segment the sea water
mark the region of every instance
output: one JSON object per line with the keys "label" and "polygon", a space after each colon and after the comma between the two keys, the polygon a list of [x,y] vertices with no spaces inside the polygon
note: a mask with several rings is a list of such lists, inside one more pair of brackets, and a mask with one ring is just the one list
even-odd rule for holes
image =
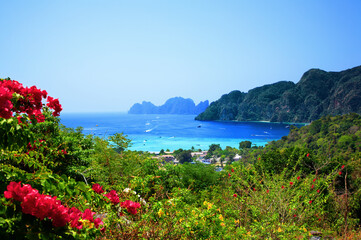
{"label": "sea water", "polygon": [[130,150],[158,152],[162,149],[172,151],[180,148],[185,149],[190,149],[193,147],[197,149],[207,150],[211,144],[220,144],[223,149],[227,146],[238,148],[239,142],[247,140],[252,142],[255,146],[263,146],[270,141],[279,139],[283,136],[288,135],[290,124],[259,122],[234,122],[198,121],[194,120],[195,115],[187,115],[139,114],[113,113],[62,113],[61,118],[61,123],[67,127],[75,128],[81,126],[84,134],[90,134],[101,137],[107,137],[116,133],[124,133],[131,140],[131,144]]}

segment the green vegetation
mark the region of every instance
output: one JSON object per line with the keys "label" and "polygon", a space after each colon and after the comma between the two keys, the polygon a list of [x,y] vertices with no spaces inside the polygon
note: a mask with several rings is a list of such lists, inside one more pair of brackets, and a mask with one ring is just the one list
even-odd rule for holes
{"label": "green vegetation", "polygon": [[282,81],[276,83],[255,88],[246,93],[238,91],[233,91],[228,94],[223,95],[220,99],[214,102],[202,113],[197,116],[195,120],[215,120],[260,121],[285,122],[310,122],[327,115],[340,115],[352,112],[361,113],[361,66],[339,72],[327,72],[317,69],[312,69],[306,72],[298,83]]}
{"label": "green vegetation", "polygon": [[[0,236],[7,239],[231,239],[309,239],[312,231],[320,231],[324,236],[334,236],[339,238],[360,239],[361,207],[360,203],[361,191],[360,179],[361,117],[356,114],[322,118],[300,129],[293,128],[289,135],[262,148],[250,147],[248,142],[240,143],[240,149],[227,147],[223,150],[218,144],[210,145],[211,156],[217,156],[228,162],[222,171],[215,171],[215,165],[189,164],[190,150],[180,150],[174,154],[185,157],[184,164],[164,164],[147,154],[128,150],[130,142],[123,134],[117,134],[106,139],[83,135],[80,128],[76,130],[68,129],[59,125],[59,119],[53,115],[47,107],[42,107],[43,121],[31,120],[33,116],[25,114],[17,114],[0,118],[0,134],[8,136],[0,140]],[[237,153],[243,156],[242,160],[233,163],[229,160]],[[10,100],[16,104],[18,98]],[[58,219],[65,220],[59,224]]]}
{"label": "green vegetation", "polygon": [[181,149],[174,151],[174,153],[175,157],[180,161],[178,162],[182,164],[188,162],[192,162],[192,157],[191,152],[193,151],[189,150],[186,150]]}

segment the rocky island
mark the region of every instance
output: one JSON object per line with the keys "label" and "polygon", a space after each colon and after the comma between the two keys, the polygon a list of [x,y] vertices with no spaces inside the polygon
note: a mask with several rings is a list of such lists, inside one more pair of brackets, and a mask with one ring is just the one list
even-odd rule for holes
{"label": "rocky island", "polygon": [[197,106],[192,99],[188,98],[187,99],[180,97],[175,97],[167,100],[163,105],[159,106],[155,106],[153,103],[144,101],[141,104],[137,103],[132,106],[128,112],[130,114],[192,114],[196,115],[201,113],[205,111],[209,105],[209,101],[208,100],[200,102]]}

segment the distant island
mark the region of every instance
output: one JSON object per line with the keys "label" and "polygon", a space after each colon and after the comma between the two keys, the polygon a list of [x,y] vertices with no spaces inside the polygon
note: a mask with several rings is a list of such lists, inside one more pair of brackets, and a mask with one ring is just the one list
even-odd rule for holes
{"label": "distant island", "polygon": [[326,115],[340,115],[352,112],[361,114],[361,65],[354,68],[339,72],[328,72],[318,69],[312,69],[304,73],[298,84],[288,81],[283,81],[255,88],[246,93],[242,92],[236,90],[222,96],[219,100],[212,102],[208,108],[202,113],[197,116],[195,120],[220,120],[227,121],[231,120],[242,121],[260,121],[283,122],[310,122]]}
{"label": "distant island", "polygon": [[209,101],[208,100],[201,102],[196,106],[192,99],[188,98],[187,99],[180,97],[175,97],[167,100],[163,105],[159,106],[155,106],[153,103],[144,101],[141,104],[137,103],[132,106],[128,112],[130,114],[193,114],[197,115],[205,111],[209,105]]}

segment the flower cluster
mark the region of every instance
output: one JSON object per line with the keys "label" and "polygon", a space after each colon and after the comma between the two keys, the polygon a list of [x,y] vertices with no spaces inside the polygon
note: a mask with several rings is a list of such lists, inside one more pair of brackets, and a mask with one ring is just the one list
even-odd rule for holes
{"label": "flower cluster", "polygon": [[134,215],[137,214],[137,209],[141,207],[141,205],[139,203],[131,201],[132,200],[127,200],[125,201],[120,203],[120,206],[123,207],[127,208],[127,211],[132,214]]}
{"label": "flower cluster", "polygon": [[109,199],[110,199],[111,202],[116,205],[117,204],[120,202],[119,197],[116,191],[114,190],[112,190],[108,193],[103,195],[105,196]]}
{"label": "flower cluster", "polygon": [[92,215],[96,214],[89,209],[86,209],[83,213],[78,209],[74,207],[68,208],[61,204],[61,201],[56,199],[56,196],[53,197],[49,195],[41,194],[36,189],[32,188],[30,184],[25,184],[21,187],[21,182],[11,182],[7,187],[7,191],[3,192],[6,199],[13,199],[17,201],[21,202],[21,206],[23,213],[32,215],[42,220],[45,218],[51,219],[53,227],[62,227],[69,223],[70,223],[71,227],[79,229],[83,228],[83,222],[79,219],[88,220],[91,224],[92,222],[97,229],[104,222],[99,218],[94,219]]}
{"label": "flower cluster", "polygon": [[[112,190],[108,193],[103,195],[106,197],[115,205],[120,203],[120,206],[126,208],[128,212],[134,215],[137,214],[137,209],[141,207],[140,203],[134,202],[130,200],[127,200],[123,202],[120,202],[119,197],[116,191],[114,190]],[[102,186],[96,183],[97,184],[93,184],[92,188],[96,193],[101,194],[105,191],[102,188]],[[127,189],[124,190],[124,192],[128,192],[131,190],[127,188]]]}
{"label": "flower cluster", "polygon": [[96,183],[97,184],[93,184],[92,188],[96,193],[100,194],[104,192],[104,189],[103,191],[102,186]]}
{"label": "flower cluster", "polygon": [[[45,118],[41,111],[43,106],[42,99],[47,99],[47,105],[49,108],[54,110],[53,116],[58,116],[62,109],[58,99],[55,99],[47,95],[47,93],[44,89],[43,91],[39,89],[34,86],[30,87],[23,87],[23,85],[17,81],[11,80],[0,79],[0,117],[7,119],[12,117],[14,113],[26,113],[30,118],[35,119],[39,122],[43,122]],[[17,120],[21,121],[20,119]]]}

